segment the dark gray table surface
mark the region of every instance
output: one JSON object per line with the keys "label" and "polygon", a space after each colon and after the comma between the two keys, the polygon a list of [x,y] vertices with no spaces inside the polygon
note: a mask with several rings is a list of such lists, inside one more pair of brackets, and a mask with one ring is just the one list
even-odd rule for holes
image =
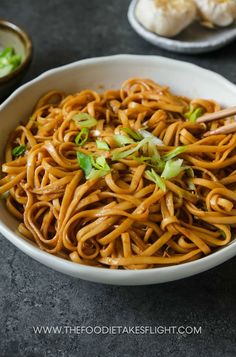
{"label": "dark gray table surface", "polygon": [[[120,287],[100,285],[74,279],[46,268],[22,253],[1,236],[0,241],[1,245],[0,254],[1,263],[0,276],[0,356],[8,357],[21,356],[64,356],[68,357],[115,356],[129,357],[134,356],[191,356],[236,356],[236,280],[235,276],[236,266],[235,258],[212,270],[188,279],[161,285],[141,287]],[[24,81],[29,80],[48,69],[83,58],[121,53],[157,55],[180,59],[195,63],[220,73],[236,84],[236,42],[216,52],[199,56],[185,56],[163,51],[145,42],[129,26],[126,16],[129,0],[48,0],[40,1],[26,0],[16,1],[0,0],[0,17],[8,19],[23,27],[31,35],[34,46],[34,55],[32,65]],[[202,326],[202,334],[148,334],[144,335],[78,334],[73,332],[65,334],[35,334],[32,327],[41,325],[48,326],[146,326]]]}

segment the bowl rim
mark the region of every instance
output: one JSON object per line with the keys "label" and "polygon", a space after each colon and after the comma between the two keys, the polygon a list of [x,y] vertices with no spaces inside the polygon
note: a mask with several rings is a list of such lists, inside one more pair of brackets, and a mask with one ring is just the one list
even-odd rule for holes
{"label": "bowl rim", "polygon": [[7,75],[2,77],[0,77],[0,84],[10,81],[11,79],[15,77],[27,67],[31,60],[32,56],[33,48],[32,41],[29,35],[21,28],[17,25],[9,21],[4,19],[0,19],[0,28],[4,28],[12,32],[18,36],[20,40],[23,44],[25,49],[25,58],[15,70]]}
{"label": "bowl rim", "polygon": [[[7,225],[0,220],[0,232],[18,248],[36,260],[49,267],[66,274],[75,276],[86,280],[103,283],[125,285],[143,285],[171,281],[197,274],[217,266],[236,255],[236,240],[207,256],[195,261],[174,265],[149,269],[135,270],[113,270],[97,267],[87,266],[69,261],[41,250],[40,248],[10,229]],[[194,64],[186,62],[159,56],[132,55],[128,54],[119,54],[116,55],[84,59],[49,70],[43,73],[34,79],[16,89],[0,106],[0,111],[11,103],[12,100],[19,95],[26,89],[51,76],[68,69],[72,69],[78,67],[82,67],[92,64],[100,64],[109,61],[115,62],[125,60],[131,63],[134,59],[142,61],[148,58],[152,60],[167,64],[174,65],[176,69],[181,68],[201,71],[208,77],[214,78],[236,93],[236,86],[231,82],[222,76],[212,71],[203,68]],[[156,281],[158,275],[162,280]]]}

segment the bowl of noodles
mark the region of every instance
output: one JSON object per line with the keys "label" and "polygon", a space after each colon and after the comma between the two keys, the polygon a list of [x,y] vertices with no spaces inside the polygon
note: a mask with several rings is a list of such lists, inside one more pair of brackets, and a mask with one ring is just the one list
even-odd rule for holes
{"label": "bowl of noodles", "polygon": [[7,239],[24,252],[41,263],[60,272],[94,282],[124,285],[141,285],[159,283],[180,279],[202,272],[224,262],[236,254],[235,230],[236,218],[236,196],[235,192],[236,170],[236,134],[226,134],[205,136],[206,132],[232,121],[231,117],[218,122],[196,123],[198,117],[235,104],[236,87],[221,76],[191,64],[155,56],[117,55],[79,61],[47,72],[16,90],[1,106],[0,115],[1,140],[0,221],[0,231]]}

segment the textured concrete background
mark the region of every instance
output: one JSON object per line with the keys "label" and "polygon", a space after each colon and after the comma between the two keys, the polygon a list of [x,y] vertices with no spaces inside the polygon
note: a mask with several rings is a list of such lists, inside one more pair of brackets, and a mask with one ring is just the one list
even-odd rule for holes
{"label": "textured concrete background", "polygon": [[[235,322],[236,308],[235,300],[236,290],[235,272],[236,268],[236,258],[215,269],[200,275],[174,283],[144,287],[115,287],[93,284],[71,278],[48,269],[24,255],[2,237],[0,237],[1,248],[0,253],[1,268],[0,273],[0,357],[78,356],[83,357],[97,357],[168,356],[181,357],[210,356],[215,357],[236,356],[236,326]],[[0,0],[0,17],[6,18],[20,25],[30,33],[34,43],[34,59],[30,70],[25,80],[29,80],[47,69],[87,57],[121,53],[147,54],[158,55],[186,60],[217,71],[236,83],[236,58],[235,43],[217,52],[199,57],[195,56],[182,56],[159,50],[138,37],[132,30],[127,22],[126,15],[129,0],[66,0],[42,1],[25,0],[17,1]],[[202,326],[202,335],[138,335],[58,335],[35,335],[32,327],[37,325],[86,325],[128,325]]]}

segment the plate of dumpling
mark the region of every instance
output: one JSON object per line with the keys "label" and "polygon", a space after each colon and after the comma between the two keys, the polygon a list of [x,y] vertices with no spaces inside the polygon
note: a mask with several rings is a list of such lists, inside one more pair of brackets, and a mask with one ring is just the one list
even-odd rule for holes
{"label": "plate of dumpling", "polygon": [[209,52],[222,47],[236,39],[236,0],[133,0],[129,6],[128,17],[129,21],[134,30],[145,39],[155,45],[168,50],[183,53],[195,54],[200,53]]}

